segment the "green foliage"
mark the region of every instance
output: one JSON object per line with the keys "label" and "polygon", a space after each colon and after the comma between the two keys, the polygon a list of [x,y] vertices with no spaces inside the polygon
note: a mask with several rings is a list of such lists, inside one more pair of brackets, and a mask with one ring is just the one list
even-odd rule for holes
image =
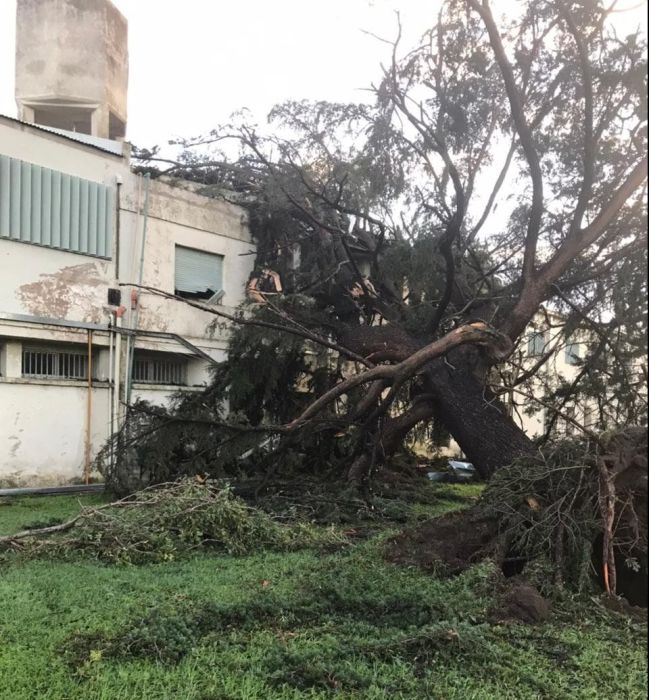
{"label": "green foliage", "polygon": [[204,483],[188,478],[172,484],[164,484],[135,494],[131,497],[100,509],[87,508],[81,512],[79,521],[64,536],[47,540],[28,539],[19,551],[22,558],[39,557],[69,558],[84,555],[109,563],[128,564],[169,561],[198,549],[240,555],[263,549],[289,551],[300,548],[344,543],[344,537],[333,530],[317,529],[305,523],[287,524],[278,523],[268,515],[247,505],[227,488],[209,482]]}
{"label": "green foliage", "polygon": [[[220,380],[228,395],[230,412],[241,414],[253,425],[257,425],[264,420],[281,424],[292,418],[304,403],[304,385],[300,393],[299,383],[311,369],[306,358],[307,351],[314,351],[301,337],[266,328],[251,326],[234,326],[229,340],[228,353],[230,359]],[[294,314],[307,312],[312,305],[309,301],[293,295],[288,303],[277,300],[274,306],[282,312]],[[244,308],[257,320],[278,323],[277,312],[265,307],[253,307]]]}

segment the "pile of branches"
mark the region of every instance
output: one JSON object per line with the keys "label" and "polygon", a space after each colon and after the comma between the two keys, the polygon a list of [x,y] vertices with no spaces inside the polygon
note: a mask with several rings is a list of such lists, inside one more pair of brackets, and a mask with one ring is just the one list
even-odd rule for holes
{"label": "pile of branches", "polygon": [[0,539],[0,550],[16,550],[26,557],[68,558],[80,555],[89,556],[106,563],[139,564],[172,560],[188,552],[201,550],[238,555],[243,555],[265,549],[288,551],[315,546],[339,545],[345,543],[345,536],[331,529],[319,528],[306,523],[282,523],[263,512],[247,505],[226,486],[212,481],[186,478],[175,482],[153,486],[109,504],[97,507],[84,506],[78,515],[67,522],[43,528],[23,531]]}
{"label": "pile of branches", "polygon": [[554,585],[561,587],[566,583],[581,590],[590,579],[594,562],[601,570],[596,572],[608,593],[615,593],[620,579],[631,573],[643,574],[646,580],[647,562],[647,436],[645,429],[635,428],[589,439],[560,441],[534,456],[525,457],[498,471],[485,491],[481,506],[485,515],[497,522],[509,556],[524,561],[547,561],[554,574]]}

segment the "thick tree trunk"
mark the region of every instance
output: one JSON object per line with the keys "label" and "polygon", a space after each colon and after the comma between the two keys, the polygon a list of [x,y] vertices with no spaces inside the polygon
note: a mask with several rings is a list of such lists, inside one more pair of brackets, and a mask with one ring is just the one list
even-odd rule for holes
{"label": "thick tree trunk", "polygon": [[[433,415],[444,425],[483,478],[488,479],[500,467],[509,464],[518,457],[535,451],[534,444],[513,421],[502,404],[490,392],[482,378],[487,372],[478,350],[465,347],[451,352],[446,359],[440,358],[430,363],[425,370],[425,391],[432,395],[427,412],[423,409],[420,398],[416,411],[409,411],[398,431],[389,421],[382,432],[380,461],[395,452],[409,431],[417,423],[428,419]],[[395,325],[379,327],[356,327],[350,330],[340,339],[344,345],[360,355],[372,358],[376,361],[401,361],[422,347],[422,343]],[[350,471],[356,479],[371,464],[371,455],[366,455],[357,459]],[[410,417],[421,416],[419,420],[410,421]]]}
{"label": "thick tree trunk", "polygon": [[429,369],[427,374],[434,397],[435,416],[446,428],[483,478],[488,479],[498,468],[507,465],[520,456],[533,453],[536,449],[533,443],[509,416],[506,409],[475,375],[466,363],[453,358],[456,363],[452,367],[442,362],[436,362]]}

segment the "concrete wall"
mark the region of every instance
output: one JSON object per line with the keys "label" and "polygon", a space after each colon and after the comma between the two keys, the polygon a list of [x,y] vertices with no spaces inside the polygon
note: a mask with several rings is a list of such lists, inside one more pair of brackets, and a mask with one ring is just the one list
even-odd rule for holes
{"label": "concrete wall", "polygon": [[[127,160],[49,133],[0,117],[0,153],[117,188],[120,180],[119,245],[119,277],[116,270],[117,245],[111,261],[8,240],[0,240],[0,263],[4,272],[0,277],[0,311],[93,323],[106,322],[107,289],[119,282],[138,282],[146,182],[132,173]],[[225,293],[223,310],[231,312],[243,299],[245,286],[254,262],[254,247],[249,234],[244,210],[228,203],[204,197],[184,187],[158,180],[150,182],[149,204],[142,283],[174,294],[174,253],[176,244],[224,255],[223,281]],[[199,343],[207,351],[224,350],[226,337],[222,332],[210,332],[209,326],[215,317],[178,301],[168,300],[143,291],[140,297],[139,328],[177,333]],[[129,288],[123,288],[123,304],[127,307],[125,326],[134,323],[136,314],[130,303]]]}
{"label": "concrete wall", "polygon": [[[254,263],[254,248],[248,231],[244,210],[221,201],[206,198],[181,187],[160,181],[151,181],[142,284],[174,294],[175,245],[185,246],[224,256],[223,269],[224,306],[213,308],[230,313],[243,300],[245,287]],[[140,295],[139,326],[145,329],[171,331],[180,334],[204,348],[225,349],[225,336],[220,332],[212,333],[208,327],[216,317],[177,301],[165,299],[143,290]],[[121,219],[120,280],[135,282],[139,279],[139,267],[142,235],[143,217],[137,213],[143,206],[146,183],[132,178],[123,185],[121,197],[123,209]],[[126,320],[129,325],[134,321],[134,310],[128,309]]]}
{"label": "concrete wall", "polygon": [[[65,119],[66,108],[72,105],[85,106],[95,110],[91,133],[104,138],[109,138],[109,111],[125,123],[127,116],[128,55],[126,20],[109,0],[17,0],[16,70],[16,98],[21,119],[32,122],[35,110],[45,109]],[[46,122],[50,125],[72,130],[71,124]]]}
{"label": "concrete wall", "polygon": [[[0,486],[7,487],[22,485],[54,485],[81,481],[83,477],[87,418],[87,388],[83,382],[61,382],[51,384],[24,379],[17,383],[1,382],[0,389]],[[91,431],[94,454],[105,440],[108,421],[107,402],[108,389],[104,387],[92,390],[93,409]]]}

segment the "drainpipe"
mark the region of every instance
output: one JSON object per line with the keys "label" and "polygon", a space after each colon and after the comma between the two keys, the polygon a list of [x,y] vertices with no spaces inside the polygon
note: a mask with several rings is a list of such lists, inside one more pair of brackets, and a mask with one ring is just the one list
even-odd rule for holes
{"label": "drainpipe", "polygon": [[114,434],[120,429],[120,396],[121,346],[121,334],[118,329],[122,326],[122,317],[126,309],[123,305],[116,310],[115,317],[115,326],[116,330],[114,360],[115,364],[114,373],[113,411],[113,424],[111,427],[111,433]]}
{"label": "drainpipe", "polygon": [[[108,434],[107,438],[109,446],[109,459],[112,470],[114,458],[112,437],[114,433],[116,416],[115,411],[115,397],[119,395],[115,390],[115,377],[119,375],[114,372],[113,362],[115,357],[114,350],[118,334],[116,329],[117,321],[117,312],[111,312],[109,326],[109,357],[108,380]],[[116,286],[119,290],[120,270],[121,223],[121,194],[123,181],[121,174],[116,174],[115,179],[116,190],[115,205],[115,227],[114,250],[114,277]]]}
{"label": "drainpipe", "polygon": [[91,463],[92,443],[92,357],[92,330],[88,330],[88,363],[87,372],[88,376],[87,397],[86,431],[85,454],[84,480],[86,484],[89,484],[90,478]]}
{"label": "drainpipe", "polygon": [[108,432],[107,439],[109,446],[109,460],[112,470],[113,464],[113,447],[112,440],[114,420],[113,408],[114,394],[114,375],[113,371],[114,351],[113,353],[116,334],[114,329],[115,321],[115,314],[111,312],[110,317],[109,344],[108,382]]}
{"label": "drainpipe", "polygon": [[[138,285],[142,286],[146,235],[147,229],[149,205],[150,181],[150,174],[146,173],[144,177],[145,183],[145,188],[143,220],[140,255],[138,277]],[[129,343],[127,356],[128,365],[126,378],[125,397],[125,402],[128,409],[130,403],[132,388],[132,379],[135,344],[135,336]],[[140,304],[139,299],[140,293],[138,288],[132,298],[135,304],[135,312],[131,327],[133,331],[137,331],[139,316]]]}
{"label": "drainpipe", "polygon": [[[131,250],[129,258],[129,265],[127,273],[127,279],[133,279],[135,272],[133,268],[133,264],[136,258],[137,240],[137,232],[140,228],[140,223],[142,219],[142,184],[143,176],[139,175],[137,178],[137,194],[135,211],[136,217],[135,233],[132,237],[131,244]],[[127,335],[125,345],[125,357],[128,359],[130,355],[131,342],[133,342],[130,335]]]}
{"label": "drainpipe", "polygon": [[114,258],[114,275],[116,282],[119,282],[120,250],[120,245],[121,223],[120,219],[121,205],[121,195],[122,179],[120,175],[117,175],[115,179],[116,185],[116,191],[115,212],[116,216],[115,231]]}

